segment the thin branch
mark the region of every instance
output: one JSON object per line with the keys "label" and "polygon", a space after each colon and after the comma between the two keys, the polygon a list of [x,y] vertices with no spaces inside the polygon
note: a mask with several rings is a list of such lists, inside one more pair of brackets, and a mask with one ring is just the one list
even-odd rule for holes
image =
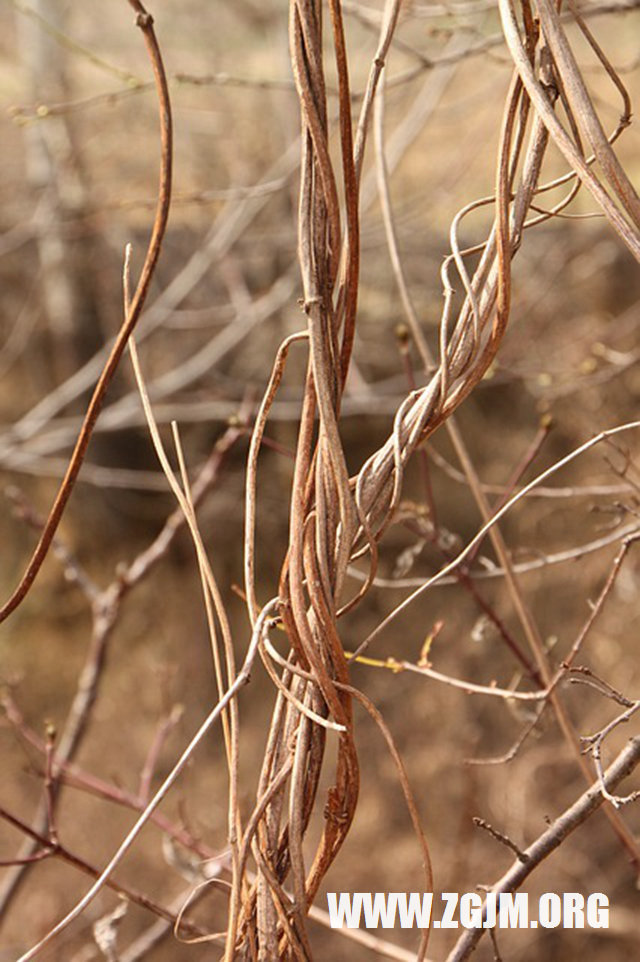
{"label": "thin branch", "polygon": [[[490,891],[496,893],[515,892],[534,870],[562,844],[566,838],[590,817],[605,801],[599,779],[551,824],[532,845],[528,846],[522,853],[526,860],[518,859],[502,878],[491,886]],[[604,774],[603,783],[606,790],[610,792],[640,764],[640,736],[630,740]],[[446,962],[463,962],[471,956],[486,929],[468,929],[460,938],[448,956]],[[483,922],[486,918],[486,903],[483,912]]]}
{"label": "thin branch", "polygon": [[421,595],[451,572],[464,561],[470,552],[484,537],[491,527],[510,511],[512,507],[524,498],[526,494],[553,474],[607,438],[632,430],[637,430],[640,426],[640,421],[633,421],[601,432],[591,438],[541,473],[508,500],[478,532],[474,537],[450,563],[444,566],[433,576],[425,581],[400,604],[366,637],[356,651],[356,655],[361,654],[380,633],[403,611]]}
{"label": "thin branch", "polygon": [[74,486],[110,383],[117,368],[128,340],[141,314],[160,253],[168,219],[171,195],[172,159],[172,121],[169,95],[162,57],[153,28],[153,20],[138,0],[128,0],[137,14],[136,24],[142,31],[153,68],[159,103],[161,136],[161,165],[157,212],[140,278],[128,312],[95,388],[70,460],[69,465],[38,543],[16,589],[0,609],[0,624],[22,603],[28,593],[46,557]]}
{"label": "thin branch", "polygon": [[61,921],[57,924],[36,944],[16,961],[25,962],[36,957],[45,946],[49,944],[77,918],[81,915],[105,885],[109,885],[112,873],[120,863],[139,835],[141,830],[178,778],[196,749],[221,715],[243,686],[247,684],[262,635],[269,627],[273,612],[278,602],[277,598],[269,602],[262,611],[255,628],[242,666],[235,680],[205,719],[155,794],[106,866],[86,894]]}

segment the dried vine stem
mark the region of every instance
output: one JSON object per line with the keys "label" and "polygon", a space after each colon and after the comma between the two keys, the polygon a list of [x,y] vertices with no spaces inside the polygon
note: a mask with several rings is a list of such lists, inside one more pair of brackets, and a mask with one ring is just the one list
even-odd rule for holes
{"label": "dried vine stem", "polygon": [[578,68],[570,52],[567,42],[552,5],[543,0],[538,5],[541,24],[554,56],[559,58],[555,67],[561,72],[562,82],[571,86],[573,102],[580,110],[580,120],[588,125],[588,132],[594,148],[604,164],[610,188],[624,208],[626,216],[621,212],[601,183],[586,163],[580,149],[565,130],[550,105],[547,92],[535,74],[522,38],[512,0],[499,0],[504,35],[512,57],[533,104],[542,121],[570,165],[591,193],[619,236],[640,262],[640,211],[637,195],[625,176],[621,182],[617,178],[617,165],[601,129],[593,119],[593,108]]}
{"label": "dried vine stem", "polygon": [[[634,204],[627,184],[620,181],[622,214],[600,185],[583,155],[575,113],[582,115],[581,90],[567,97],[557,77],[576,72],[560,39],[561,24],[544,10],[542,33],[526,2],[520,26],[507,0],[502,4],[507,38],[517,68],[506,102],[498,155],[494,222],[473,275],[469,277],[457,238],[458,217],[451,230],[452,255],[443,274],[445,304],[440,327],[440,364],[425,387],[411,392],[397,411],[391,436],[349,481],[338,426],[342,391],[351,351],[357,278],[355,192],[358,188],[371,107],[400,6],[388,2],[382,22],[379,55],[374,63],[356,140],[354,179],[350,119],[346,113],[348,82],[339,2],[329,3],[340,89],[342,180],[347,216],[341,255],[337,246],[341,233],[336,172],[330,159],[322,44],[322,4],[317,0],[292,0],[290,26],[292,62],[302,113],[303,142],[299,220],[299,252],[310,353],[292,491],[289,549],[280,580],[280,614],[292,649],[287,661],[278,660],[282,673],[251,827],[259,878],[228,937],[226,962],[239,950],[243,959],[300,958],[308,951],[303,918],[351,823],[357,797],[357,770],[344,655],[338,632],[338,615],[350,605],[342,597],[347,563],[367,553],[375,570],[375,544],[390,523],[400,495],[404,468],[418,445],[451,415],[487,371],[499,348],[508,323],[511,295],[510,262],[520,245],[524,228],[562,210],[577,188],[550,212],[527,221],[540,185],[542,163],[551,137],[564,151],[576,176],[589,186],[617,231],[634,252],[640,251]],[[324,750],[324,725],[315,724],[310,710],[346,728],[339,742],[335,781],[326,807],[324,835],[309,870],[302,859],[302,839],[312,812]],[[261,436],[280,379],[288,342],[283,345],[267,393],[252,447],[247,498],[254,518],[256,465]],[[589,140],[596,157],[607,156],[612,180],[616,170],[608,140],[591,125]],[[253,584],[256,570],[250,536],[245,571],[251,617],[258,611]],[[456,317],[448,264],[455,264],[466,294]],[[558,94],[569,119],[571,138],[561,127],[553,109]],[[511,499],[481,529],[480,540],[515,500]],[[427,583],[445,576],[478,541]],[[284,895],[283,882],[291,873],[295,900]],[[404,607],[404,602],[369,637],[368,641]],[[355,601],[369,589],[370,575]]]}
{"label": "dried vine stem", "polygon": [[[554,9],[549,15],[550,24],[545,35],[550,47],[543,47],[541,58],[547,88],[554,82],[569,118],[577,148],[581,147],[577,125],[573,116],[576,112],[587,126],[595,156],[605,168],[611,185],[617,188],[623,205],[632,218],[638,213],[632,202],[634,191],[619,164],[596,116]],[[520,127],[515,127],[522,80],[516,71],[506,110],[498,162],[496,189],[496,243],[498,259],[497,319],[493,327],[504,331],[509,310],[510,288],[509,265],[512,253],[506,213],[511,185],[509,166],[512,139],[521,143],[530,103],[524,98],[520,107]],[[516,577],[504,542],[497,526],[491,522],[488,530],[504,573],[510,596],[535,661],[537,679],[541,688],[548,689],[550,702],[566,741],[572,750],[585,779],[589,782],[590,772],[581,754],[577,736],[561,700],[551,684],[552,673],[538,629]],[[472,332],[472,351],[476,348],[480,333],[480,308],[457,241],[458,216],[452,223],[451,234],[452,257],[464,286],[471,312]],[[450,418],[447,423],[452,440],[485,523],[490,522],[491,514],[459,432]],[[640,850],[632,835],[617,813],[607,806],[604,812],[637,869],[640,868]],[[523,21],[526,34],[522,49],[526,52],[528,66],[539,33],[531,17],[528,6],[523,4]],[[446,364],[441,367],[441,394],[446,397],[449,384]],[[445,358],[447,347],[447,324],[441,325],[441,356]],[[412,328],[417,327],[407,296],[404,301]],[[451,291],[447,272],[448,258],[443,267],[443,280]],[[404,283],[396,263],[396,275],[403,291]],[[391,247],[394,243],[393,231],[386,227]],[[565,82],[574,93],[573,97],[564,94]],[[423,349],[423,359],[428,367],[430,359]],[[381,174],[384,181],[384,165],[380,164]],[[623,94],[626,113],[629,104]],[[550,30],[553,34],[553,44],[548,38]],[[469,383],[463,389],[468,393]]]}
{"label": "dried vine stem", "polygon": [[138,0],[127,0],[136,13],[136,24],[142,31],[153,70],[159,105],[161,141],[161,159],[158,198],[154,223],[140,278],[126,316],[94,390],[66,472],[37,545],[18,585],[10,597],[0,609],[0,623],[6,619],[22,602],[27,595],[47,555],[79,473],[108,388],[118,366],[128,340],[134,329],[141,314],[160,253],[168,219],[171,196],[173,138],[171,106],[164,64],[153,26],[153,19]]}
{"label": "dried vine stem", "polygon": [[[337,632],[337,610],[359,521],[338,429],[340,402],[353,346],[358,280],[359,252],[357,181],[350,110],[351,100],[340,2],[329,2],[339,87],[340,135],[346,225],[343,243],[336,174],[330,156],[322,41],[322,4],[316,0],[293,1],[290,10],[290,39],[292,63],[302,114],[302,149],[299,218],[299,252],[310,353],[294,474],[289,549],[280,580],[280,613],[292,648],[291,667],[285,668],[281,682],[293,697],[280,693],[273,719],[258,792],[259,819],[251,819],[252,849],[257,862],[257,880],[237,922],[229,927],[225,959],[234,959],[238,944],[243,958],[309,957],[310,951],[304,920],[322,879],[345,838],[355,810],[359,779],[353,725],[346,658]],[[325,744],[324,726],[316,724],[304,707],[339,726],[335,781],[326,806],[324,831],[311,866],[306,867],[301,844],[313,809]],[[247,556],[247,596],[252,600],[253,561]],[[290,872],[293,885],[294,903],[283,893],[282,883]],[[250,465],[255,463],[260,436],[255,434]],[[285,780],[290,779],[288,802],[284,798]],[[249,490],[253,490],[255,473],[251,470]],[[319,421],[317,437],[313,423],[317,414]],[[273,396],[273,378],[267,396]]]}
{"label": "dried vine stem", "polygon": [[[334,786],[329,795],[324,834],[308,873],[302,860],[301,838],[311,814],[325,737],[301,718],[291,701],[278,700],[259,788],[259,798],[267,795],[275,779],[279,784],[264,812],[257,841],[258,881],[249,904],[244,906],[238,935],[244,958],[288,957],[307,942],[302,917],[347,833],[357,798],[357,773],[350,704],[345,691],[347,668],[336,622],[346,569],[360,538],[368,548],[374,526],[380,536],[398,500],[404,463],[426,431],[424,404],[410,396],[396,418],[396,433],[388,445],[389,457],[381,472],[380,457],[369,462],[354,485],[347,477],[337,418],[352,342],[350,303],[355,304],[354,216],[347,216],[345,269],[334,301],[338,262],[333,244],[338,235],[335,180],[329,159],[321,54],[321,4],[291,4],[292,60],[302,108],[304,138],[301,183],[299,250],[309,331],[310,357],[293,486],[289,550],[281,578],[281,614],[292,648],[293,668],[298,665],[314,679],[305,683],[305,696],[347,730],[340,740]],[[480,346],[477,309],[474,344],[468,343],[461,330],[446,346],[440,372],[427,399],[435,403],[439,388],[449,386],[475,361],[473,372],[478,379],[495,353],[507,321],[509,297],[508,265],[513,249],[507,213],[515,162],[511,156],[511,141],[521,90],[516,83],[507,108],[499,181],[499,219],[495,237],[501,260],[494,274],[500,317]],[[308,776],[292,780],[289,793],[288,822],[284,822],[283,765],[294,729],[300,726],[294,749],[294,767]],[[349,124],[341,113],[341,131],[344,185],[348,212],[353,209]],[[331,4],[339,77],[344,86],[346,70],[338,4]],[[290,870],[293,875],[295,902],[290,908],[291,927],[279,928],[283,905],[282,882]],[[531,195],[547,138],[541,133],[533,143],[534,171],[525,189]],[[377,489],[385,467],[384,496],[361,485],[369,468]],[[294,670],[286,669],[282,682],[299,692],[301,683]],[[407,428],[403,418],[411,407],[419,409],[416,422]],[[230,932],[226,959],[233,958],[235,932]],[[319,419],[318,439],[313,446],[313,422],[317,410]],[[485,307],[485,327],[494,302],[494,293]],[[528,205],[521,202],[522,219]],[[247,573],[253,574],[251,558]]]}

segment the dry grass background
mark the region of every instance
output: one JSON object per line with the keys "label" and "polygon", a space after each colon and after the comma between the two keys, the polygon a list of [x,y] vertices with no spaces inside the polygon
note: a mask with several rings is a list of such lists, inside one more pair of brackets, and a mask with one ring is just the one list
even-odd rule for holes
{"label": "dry grass background", "polygon": [[[35,119],[25,52],[23,3],[6,3],[0,12],[0,96],[6,108],[2,116],[3,173],[0,191],[2,318],[0,461],[5,485],[19,486],[34,509],[46,512],[83,408],[82,391],[24,442],[11,427],[64,378],[70,350],[77,368],[120,326],[123,247],[133,241],[135,273],[152,219],[157,161],[157,112],[151,90],[137,90],[86,53],[148,82],[149,71],[126,4],[59,4],[76,47],[62,46],[69,107],[58,116]],[[288,65],[285,4],[193,2],[153,10],[169,76],[176,124],[174,199],[169,231],[147,309],[152,316],[167,289],[216,231],[217,250],[199,279],[140,348],[149,385],[238,324],[246,326],[236,343],[189,383],[154,400],[160,421],[177,418],[192,476],[244,402],[255,405],[265,387],[276,345],[301,324],[296,256],[297,155],[281,160],[298,131],[297,102]],[[515,262],[512,323],[496,363],[460,411],[459,425],[482,481],[503,486],[549,413],[554,425],[526,476],[527,480],[597,431],[637,417],[640,277],[635,261],[602,220],[555,220],[530,234]],[[358,664],[351,679],[373,699],[396,739],[426,827],[438,891],[469,891],[502,875],[512,856],[471,822],[478,815],[524,846],[583,791],[580,775],[549,713],[514,760],[501,766],[467,765],[466,759],[497,756],[511,747],[528,716],[516,706],[459,692],[418,675]],[[125,601],[109,647],[98,698],[76,763],[85,772],[133,792],[159,725],[178,704],[182,709],[157,758],[158,783],[216,698],[194,550],[183,532],[160,564]],[[424,126],[418,126],[391,179],[403,261],[427,338],[435,351],[442,298],[439,271],[451,218],[463,204],[492,191],[501,108],[511,73],[503,46],[456,64]],[[101,587],[152,541],[173,506],[154,456],[127,361],[117,375],[59,537]],[[364,175],[361,288],[354,371],[344,396],[343,443],[353,472],[383,441],[408,386],[396,331],[404,316],[390,268],[369,154]],[[1,675],[29,726],[40,736],[47,720],[62,727],[83,664],[91,625],[86,598],[51,557],[26,602],[2,628]],[[610,931],[499,933],[501,959],[622,962],[638,957],[638,899],[633,872],[601,812],[531,878],[527,891],[605,891],[613,906]],[[412,891],[423,887],[419,856],[392,763],[369,717],[356,707],[356,738],[363,775],[355,823],[316,903],[326,890]],[[635,520],[638,502],[634,461],[623,479],[616,475],[638,444],[629,434],[609,465],[598,447],[549,483],[560,486],[628,485],[623,494],[530,498],[507,516],[502,529],[515,561],[584,544]],[[479,610],[468,593],[456,585],[434,588],[377,640],[370,656],[417,662],[426,633],[443,621],[429,655],[437,670],[483,684],[512,682],[519,667],[492,627],[479,631]],[[81,305],[67,342],[58,340],[47,316],[36,219],[43,192],[29,176],[29,137],[47,124],[55,138],[72,136],[75,169],[58,168],[59,177],[82,183],[78,206],[64,211],[62,231]],[[260,596],[272,595],[287,543],[289,486],[303,369],[295,356],[274,410],[260,469],[257,564]],[[248,639],[245,607],[231,587],[241,584],[245,436],[236,441],[199,513],[201,530],[228,606],[239,657]],[[612,547],[522,576],[543,639],[564,653],[586,619],[617,549]],[[87,888],[87,878],[53,858],[34,866],[0,924],[0,959],[13,959],[46,932]],[[633,548],[581,660],[632,699],[638,691],[638,560]],[[201,747],[161,810],[216,852],[226,846],[226,775],[220,739],[214,731]],[[420,64],[402,43],[434,59],[461,36],[474,43],[500,30],[492,4],[463,5],[465,13],[433,17],[417,2],[402,21],[390,59],[390,77]],[[63,789],[57,824],[65,845],[97,865],[105,864],[133,820],[130,812],[72,787]],[[6,723],[0,730],[1,805],[28,821],[42,797],[42,758]],[[163,853],[161,832],[148,826],[118,876],[167,906],[189,885],[180,858]],[[258,666],[241,698],[240,803],[251,811],[274,690]],[[442,430],[431,442],[430,476],[440,524],[461,546],[481,522],[467,487],[442,469],[456,457]],[[594,19],[598,36],[638,102],[638,12]],[[2,594],[12,590],[35,535],[6,502],[0,516]],[[117,904],[113,893],[103,893],[46,957],[77,961],[101,958],[90,924]],[[345,3],[353,90],[362,90],[376,38],[363,22],[380,8]],[[406,592],[380,587],[343,623],[342,640],[351,651]],[[575,687],[565,698],[579,734],[589,734],[612,717],[612,704],[591,690]],[[425,96],[426,68],[411,80],[388,89],[385,123],[391,132]],[[380,575],[391,578],[419,540],[412,525],[397,522],[381,544]],[[318,959],[383,957],[311,922],[310,939]],[[609,84],[580,47],[604,122],[613,128],[619,111]],[[486,598],[516,637],[520,632],[505,586],[498,580],[480,583]],[[192,914],[209,932],[225,926],[225,895],[214,889]],[[153,960],[211,958],[212,946],[180,946],[168,939],[148,953]],[[409,507],[426,503],[421,463],[413,459],[401,495]],[[133,906],[119,929],[122,952],[154,920]],[[622,138],[619,154],[637,184],[640,140],[633,124]],[[441,564],[437,550],[426,544],[404,576],[425,578]],[[465,244],[480,241],[492,215],[479,212],[462,231]],[[0,821],[0,857],[10,859],[21,841],[16,831]],[[433,933],[428,956],[442,959],[453,944],[448,933]],[[415,933],[387,933],[397,945],[415,948]],[[277,304],[265,318],[250,319],[268,297]],[[594,206],[584,191],[571,210],[584,213]],[[623,815],[637,833],[639,813],[631,806]],[[480,961],[494,957],[489,941],[476,951]],[[112,414],[121,398],[127,406],[120,426]],[[563,170],[559,157],[550,157],[548,174]],[[631,732],[624,730],[611,740],[617,748]],[[134,485],[117,471],[138,472]]]}

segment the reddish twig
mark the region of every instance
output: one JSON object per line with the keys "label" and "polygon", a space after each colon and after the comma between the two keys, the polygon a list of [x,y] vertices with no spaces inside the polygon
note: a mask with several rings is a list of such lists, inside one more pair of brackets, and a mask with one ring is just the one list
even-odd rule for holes
{"label": "reddish twig", "polygon": [[[45,836],[35,832],[28,824],[0,805],[0,817],[23,834],[28,836],[40,847],[43,854],[37,858],[40,860],[45,857],[57,857],[87,875],[95,879],[100,876],[100,871],[88,862],[65,847],[59,842],[53,842]],[[177,921],[176,915],[151,899],[146,895],[111,879],[107,879],[105,883],[109,888],[130,901],[152,912],[156,915],[172,923]],[[192,923],[182,923],[197,935],[203,933],[199,927]]]}
{"label": "reddish twig", "polygon": [[108,388],[118,366],[126,345],[140,317],[160,253],[168,219],[171,196],[172,162],[172,123],[170,99],[162,57],[153,28],[153,20],[138,0],[127,0],[137,13],[136,24],[142,31],[153,69],[159,103],[161,136],[161,166],[157,209],[147,252],[139,281],[128,312],[93,393],[66,472],[37,545],[18,585],[10,597],[0,609],[0,624],[22,603],[28,593],[46,557],[79,473]]}

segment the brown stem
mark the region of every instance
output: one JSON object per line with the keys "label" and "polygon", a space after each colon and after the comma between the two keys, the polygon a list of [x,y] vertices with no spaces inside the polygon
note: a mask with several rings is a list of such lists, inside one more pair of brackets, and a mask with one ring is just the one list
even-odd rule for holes
{"label": "brown stem", "polygon": [[172,162],[172,123],[170,99],[162,57],[153,28],[153,20],[138,0],[128,0],[137,14],[136,24],[142,31],[153,69],[159,104],[161,136],[161,166],[157,208],[151,236],[140,279],[129,309],[93,393],[66,472],[38,543],[19,583],[10,597],[0,609],[0,623],[6,619],[25,599],[46,557],[76,481],[109,386],[117,368],[128,340],[140,317],[160,253],[168,219],[171,196]]}

